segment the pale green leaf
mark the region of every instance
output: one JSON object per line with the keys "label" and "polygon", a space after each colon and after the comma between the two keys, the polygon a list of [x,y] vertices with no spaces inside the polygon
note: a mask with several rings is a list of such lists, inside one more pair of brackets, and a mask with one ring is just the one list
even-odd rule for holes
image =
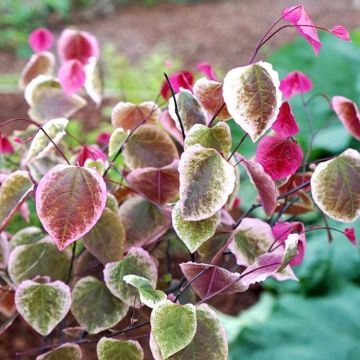
{"label": "pale green leaf", "polygon": [[109,142],[109,149],[108,154],[110,159],[112,159],[120,149],[124,143],[129,134],[129,131],[125,131],[124,129],[120,128],[116,128],[111,134]]}
{"label": "pale green leaf", "polygon": [[137,341],[129,340],[118,340],[104,337],[100,339],[97,345],[97,355],[99,360],[141,360],[145,357],[142,349],[140,345]]}
{"label": "pale green leaf", "polygon": [[80,346],[76,344],[69,343],[65,343],[59,347],[54,350],[45,353],[45,354],[40,355],[35,359],[38,360],[81,360],[82,358],[82,354]]}
{"label": "pale green leaf", "polygon": [[42,239],[46,236],[44,232],[40,228],[33,226],[29,227],[27,227],[20,230],[13,235],[10,241],[10,246],[11,250],[20,245],[26,245],[31,244],[37,242]]}

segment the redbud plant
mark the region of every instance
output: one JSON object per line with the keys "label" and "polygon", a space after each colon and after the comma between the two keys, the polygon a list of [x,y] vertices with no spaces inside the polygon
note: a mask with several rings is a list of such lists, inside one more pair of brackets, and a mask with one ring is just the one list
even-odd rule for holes
{"label": "redbud plant", "polygon": [[[68,146],[67,138],[77,139],[67,129],[71,117],[89,101],[101,106],[103,86],[99,68],[100,51],[96,38],[87,32],[74,29],[64,29],[57,42],[57,57],[50,51],[55,37],[43,27],[31,33],[29,41],[34,53],[22,72],[19,83],[29,107],[28,118],[9,119],[0,125],[3,134],[8,123],[27,122],[26,130],[0,137],[1,169],[0,178],[0,261],[2,333],[18,316],[45,341],[43,346],[14,354],[39,359],[81,359],[84,346],[95,343],[99,360],[155,358],[159,359],[202,359],[227,360],[228,352],[226,334],[214,311],[207,303],[215,296],[247,291],[251,285],[271,277],[280,280],[298,280],[292,268],[301,263],[306,253],[306,232],[322,231],[331,239],[333,231],[340,232],[357,247],[354,228],[350,227],[343,231],[329,226],[328,218],[341,222],[354,222],[360,214],[360,153],[351,148],[334,157],[308,162],[315,136],[308,105],[318,94],[306,99],[304,95],[312,89],[312,80],[298,70],[281,79],[270,63],[255,60],[261,47],[281,30],[292,27],[308,41],[317,55],[321,47],[317,30],[327,31],[346,41],[350,40],[347,30],[340,25],[330,29],[312,23],[303,5],[282,10],[281,16],[261,37],[248,64],[230,70],[221,81],[208,63],[198,64],[199,73],[183,71],[165,76],[157,100],[137,104],[121,101],[113,108],[111,119],[112,133],[99,133],[97,144],[81,144],[74,148]],[[341,96],[330,97],[320,94],[350,134],[360,141],[360,115],[354,102]],[[288,99],[301,95],[310,125],[309,149],[302,149],[295,139],[301,128],[295,118]],[[35,204],[39,225],[6,231],[16,212],[28,219],[30,204]],[[258,198],[254,204],[241,203],[239,198],[240,168],[257,191]],[[301,214],[318,211],[322,222],[314,227],[303,224]],[[239,144],[232,144],[230,118],[245,132]],[[253,159],[240,154],[244,140],[255,142],[257,146]],[[165,99],[165,109],[158,106],[161,97]]]}

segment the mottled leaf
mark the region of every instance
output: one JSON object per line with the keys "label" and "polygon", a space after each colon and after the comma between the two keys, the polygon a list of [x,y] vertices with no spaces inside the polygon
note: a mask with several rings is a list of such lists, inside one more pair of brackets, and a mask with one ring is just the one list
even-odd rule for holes
{"label": "mottled leaf", "polygon": [[44,75],[40,75],[31,81],[25,89],[25,99],[30,107],[29,114],[32,119],[44,122],[52,119],[61,118],[68,118],[70,117],[86,105],[86,100],[76,94],[68,95],[64,93],[58,80]]}
{"label": "mottled leaf", "polygon": [[144,124],[133,133],[128,142],[123,153],[127,166],[132,169],[147,167],[155,167],[159,168],[167,165],[173,162],[173,160],[178,159],[178,152],[174,143],[167,133],[153,125]]}
{"label": "mottled leaf", "polygon": [[129,340],[120,340],[103,337],[99,341],[97,345],[97,355],[99,360],[141,360],[145,357],[142,349],[140,345],[137,341]]}
{"label": "mottled leaf", "polygon": [[198,221],[188,221],[184,219],[181,213],[180,206],[179,202],[177,202],[172,211],[172,224],[175,231],[179,237],[185,244],[191,253],[194,253],[204,242],[212,237],[215,233],[216,229],[220,222],[220,211],[219,211],[210,217],[206,219]]}
{"label": "mottled leaf", "polygon": [[357,219],[360,214],[360,156],[359,152],[353,149],[348,149],[339,156],[331,160],[321,163],[317,166],[311,179],[311,187],[313,198],[316,203],[325,214],[338,221],[347,222],[351,222]]}
{"label": "mottled leaf", "polygon": [[[50,150],[54,148],[54,145],[50,142],[48,138],[43,131],[39,130],[35,136],[32,141],[29,149],[24,159],[25,163],[29,161],[34,158],[38,158],[43,156],[47,154]],[[56,145],[59,143],[65,134],[65,130],[68,124],[68,120],[64,118],[59,118],[48,121],[43,127],[44,130],[47,134],[53,141]]]}
{"label": "mottled leaf", "polygon": [[188,148],[182,155],[179,163],[180,185],[180,207],[182,215],[185,220],[194,221],[202,220],[208,218],[213,215],[224,206],[235,185],[235,173],[234,169],[216,150],[203,148],[201,145],[195,145]]}
{"label": "mottled leaf", "polygon": [[166,215],[156,206],[139,196],[134,196],[124,201],[124,202],[119,208],[118,213],[123,224],[124,224],[126,232],[126,248],[129,248],[133,246],[142,246],[155,241],[163,235],[168,229],[170,225],[170,221]]}
{"label": "mottled leaf", "polygon": [[223,85],[216,81],[208,79],[204,77],[199,79],[195,82],[193,90],[199,101],[203,107],[212,118],[218,112],[217,119],[224,121],[231,119],[231,115],[230,115],[224,102],[223,93]]}
{"label": "mottled leaf", "polygon": [[84,67],[85,73],[85,80],[84,87],[86,91],[92,100],[99,106],[100,106],[103,96],[103,86],[104,88],[102,76],[100,69],[99,64],[96,58],[92,56],[89,60],[88,64]]}
{"label": "mottled leaf", "polygon": [[[243,292],[247,290],[247,286],[243,285],[239,278],[240,274],[238,273],[231,272],[225,269],[214,265],[201,263],[188,262],[180,264],[181,269],[185,277],[189,281],[193,281],[191,284],[193,290],[202,298],[209,296],[226,287],[222,293],[223,294],[229,294],[239,292]],[[197,276],[196,280],[193,279]]]}
{"label": "mottled leaf", "polygon": [[91,334],[96,334],[112,327],[125,317],[128,310],[128,307],[122,302],[111,294],[104,283],[91,276],[86,276],[88,277],[81,278],[76,284],[72,292],[72,296],[73,300],[71,308],[71,312],[82,327]]}
{"label": "mottled leaf", "polygon": [[156,123],[159,119],[161,114],[161,110],[157,104],[152,101],[147,101],[138,105],[128,102],[120,102],[113,108],[111,120],[112,124],[114,128],[121,128],[125,130],[132,130],[138,126],[143,122],[150,124]]}
{"label": "mottled leaf", "polygon": [[45,239],[35,243],[26,245],[20,245],[15,247],[10,254],[9,260],[8,271],[11,278],[14,283],[19,283],[24,280],[31,279],[38,275],[45,276],[49,276],[54,280],[66,280],[70,264],[69,254],[66,252],[59,252],[57,248],[50,239]]}
{"label": "mottled leaf", "polygon": [[174,160],[171,164],[160,168],[150,167],[132,170],[126,178],[130,187],[138,193],[143,195],[152,202],[158,204],[163,204],[171,200],[178,195],[179,185],[178,160]]}
{"label": "mottled leaf", "polygon": [[138,289],[140,297],[140,301],[145,305],[153,309],[159,302],[167,299],[167,295],[161,290],[156,290],[149,280],[143,277],[135,275],[126,275],[123,279],[126,283],[131,285],[137,289]]}
{"label": "mottled leaf", "polygon": [[[206,124],[206,115],[201,105],[196,97],[189,90],[185,89],[180,89],[179,93],[175,96],[177,104],[179,115],[184,128],[185,133],[186,135],[195,124]],[[178,129],[181,130],[181,126],[175,111],[175,103],[173,97],[169,99],[169,103],[168,107],[170,116],[174,121]]]}
{"label": "mottled leaf", "polygon": [[96,224],[82,239],[87,250],[95,256],[98,260],[104,264],[122,259],[124,251],[125,241],[125,229],[118,215],[112,210],[105,208],[100,218]]}
{"label": "mottled leaf", "polygon": [[126,304],[130,306],[140,307],[142,305],[137,298],[139,293],[135,287],[126,283],[123,278],[127,275],[137,275],[148,279],[153,287],[155,288],[157,281],[158,272],[157,269],[157,265],[154,260],[150,255],[150,254],[141,248],[132,248],[124,259],[116,262],[106,264],[104,271],[104,278],[106,285],[114,296],[118,297],[120,299]]}
{"label": "mottled leaf", "polygon": [[184,145],[185,149],[193,145],[198,144],[206,148],[212,148],[216,150],[222,154],[226,157],[229,153],[231,149],[232,143],[231,132],[230,128],[225,122],[220,122],[214,126],[210,128],[206,126],[198,124],[194,125],[189,132],[185,140],[185,144]]}
{"label": "mottled leaf", "polygon": [[7,176],[0,186],[0,232],[5,228],[13,216],[33,190],[33,184],[27,171],[18,170],[11,174]]}
{"label": "mottled leaf", "polygon": [[38,185],[36,193],[36,211],[45,229],[52,237],[61,251],[70,244],[89,232],[99,219],[106,204],[106,186],[102,177],[94,169],[87,169],[75,166],[63,165],[57,165],[50,170],[42,179]]}
{"label": "mottled leaf", "polygon": [[196,313],[195,306],[190,304],[184,305],[175,304],[169,301],[165,301],[158,304],[152,311],[150,320],[151,326],[151,332],[160,349],[161,354],[163,358],[167,358],[183,349],[190,344],[194,337],[196,332]]}
{"label": "mottled leaf", "polygon": [[76,344],[69,343],[65,343],[54,350],[52,350],[36,357],[36,360],[81,360],[82,358],[82,354],[80,346]]}
{"label": "mottled leaf", "polygon": [[52,75],[54,71],[55,63],[55,57],[51,52],[45,51],[40,53],[34,54],[31,56],[28,62],[25,66],[21,73],[19,81],[19,86],[22,90],[35,78],[40,75]]}
{"label": "mottled leaf", "polygon": [[[216,314],[207,304],[202,304],[196,307],[196,313],[197,327],[195,336],[189,345],[182,350],[166,359],[170,360],[228,360],[228,347],[225,329],[217,318]],[[164,360],[157,345],[151,333],[150,338],[150,347],[155,360]]]}
{"label": "mottled leaf", "polygon": [[116,128],[111,134],[109,141],[109,149],[108,154],[110,159],[112,159],[118,152],[122,146],[125,142],[129,134],[129,132],[121,128]]}
{"label": "mottled leaf", "polygon": [[66,315],[70,309],[71,303],[71,299],[70,288],[64,283],[60,281],[56,281],[51,283],[39,283],[29,280],[25,280],[17,288],[15,296],[15,302],[17,310],[27,323],[41,335],[46,336],[52,332],[55,327],[59,324]]}
{"label": "mottled leaf", "polygon": [[279,89],[280,83],[278,73],[274,71],[271,64],[264,62],[257,63],[232,69],[227,74],[224,79],[223,92],[224,99],[230,114],[238,125],[249,134],[253,142],[257,141],[272,125],[276,120],[281,103],[281,93]]}
{"label": "mottled leaf", "polygon": [[248,266],[254,263],[257,257],[263,254],[269,250],[270,246],[274,243],[275,239],[270,225],[260,219],[252,218],[244,218],[238,227],[234,231],[234,236],[229,245],[231,252],[235,255],[237,263],[240,265]]}

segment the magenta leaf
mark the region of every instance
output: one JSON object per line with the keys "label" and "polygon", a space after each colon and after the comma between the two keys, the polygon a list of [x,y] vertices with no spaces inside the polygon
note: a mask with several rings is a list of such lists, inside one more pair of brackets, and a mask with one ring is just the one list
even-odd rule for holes
{"label": "magenta leaf", "polygon": [[275,122],[273,123],[272,128],[277,134],[278,135],[285,138],[290,137],[296,135],[299,131],[299,127],[293,114],[291,110],[290,106],[288,102],[284,102],[280,108],[279,113]]}
{"label": "magenta leaf", "polygon": [[360,116],[358,108],[356,104],[348,98],[340,96],[334,96],[331,102],[333,109],[349,133],[353,136],[358,140],[360,140]]}
{"label": "magenta leaf", "polygon": [[31,33],[29,37],[29,44],[32,49],[35,53],[39,53],[48,50],[52,46],[54,38],[52,33],[48,30],[45,28],[39,28],[31,32]]}
{"label": "magenta leaf", "polygon": [[[180,264],[181,269],[185,277],[188,281],[192,281],[191,285],[193,289],[201,298],[205,298],[228,286],[221,294],[228,294],[246,291],[248,287],[239,281],[240,274],[238,273],[231,272],[223,268],[213,265],[201,263],[188,262]],[[196,280],[193,279],[197,276]]]}
{"label": "magenta leaf", "polygon": [[1,135],[1,131],[0,133],[0,154],[11,154],[15,151],[11,143],[8,138]]}
{"label": "magenta leaf", "polygon": [[[192,89],[193,81],[194,81],[193,74],[189,71],[184,70],[179,72],[172,74],[169,76],[169,80],[175,93],[179,92],[180,88],[187,89],[191,90]],[[167,100],[171,97],[171,93],[170,88],[166,80],[165,80],[160,91],[161,95]]]}
{"label": "magenta leaf", "polygon": [[280,83],[280,89],[283,95],[287,99],[297,94],[309,92],[313,86],[311,79],[309,78],[303,73],[299,71],[293,71],[286,76]]}
{"label": "magenta leaf", "polygon": [[60,251],[64,249],[73,242],[77,240],[90,231],[99,219],[105,207],[106,201],[106,186],[104,180],[100,177],[96,171],[75,166],[61,165],[57,165],[50,170],[41,180],[38,185],[36,193],[36,207],[37,213],[45,229],[53,239]]}
{"label": "magenta leaf", "polygon": [[99,159],[104,161],[108,159],[107,158],[106,154],[101,151],[101,150],[94,146],[84,145],[81,149],[77,157],[76,163],[80,166],[84,166],[86,160],[90,159],[95,161]]}
{"label": "magenta leaf", "polygon": [[256,161],[262,165],[266,173],[270,175],[273,180],[279,180],[295,173],[301,164],[303,157],[303,152],[300,146],[293,140],[284,138],[277,136],[265,136],[259,143],[256,152]]}
{"label": "magenta leaf", "polygon": [[345,236],[347,237],[352,244],[356,244],[357,243],[356,238],[355,232],[355,228],[345,228],[344,231]]}
{"label": "magenta leaf", "polygon": [[199,63],[196,65],[197,69],[205,75],[207,79],[217,81],[218,79],[213,68],[211,64],[204,62],[200,63]]}
{"label": "magenta leaf", "polygon": [[62,88],[66,94],[72,94],[80,90],[83,86],[85,82],[85,72],[83,64],[75,59],[67,61],[60,67],[58,75]]}
{"label": "magenta leaf", "polygon": [[348,31],[345,27],[341,25],[336,25],[338,26],[333,27],[330,31],[332,34],[341,39],[345,41],[351,41],[349,32]]}

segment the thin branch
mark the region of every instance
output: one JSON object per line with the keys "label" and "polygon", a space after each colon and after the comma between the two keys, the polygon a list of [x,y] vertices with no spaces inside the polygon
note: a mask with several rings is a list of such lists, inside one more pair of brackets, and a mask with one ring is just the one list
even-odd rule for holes
{"label": "thin branch", "polygon": [[216,118],[218,116],[225,106],[225,104],[226,106],[225,101],[221,106],[215,113],[208,124],[208,127],[211,127],[212,125],[212,124]]}
{"label": "thin branch", "polygon": [[248,133],[245,133],[242,137],[237,145],[234,149],[231,154],[227,160],[228,161],[229,161],[240,147],[247,137],[248,135]]}

